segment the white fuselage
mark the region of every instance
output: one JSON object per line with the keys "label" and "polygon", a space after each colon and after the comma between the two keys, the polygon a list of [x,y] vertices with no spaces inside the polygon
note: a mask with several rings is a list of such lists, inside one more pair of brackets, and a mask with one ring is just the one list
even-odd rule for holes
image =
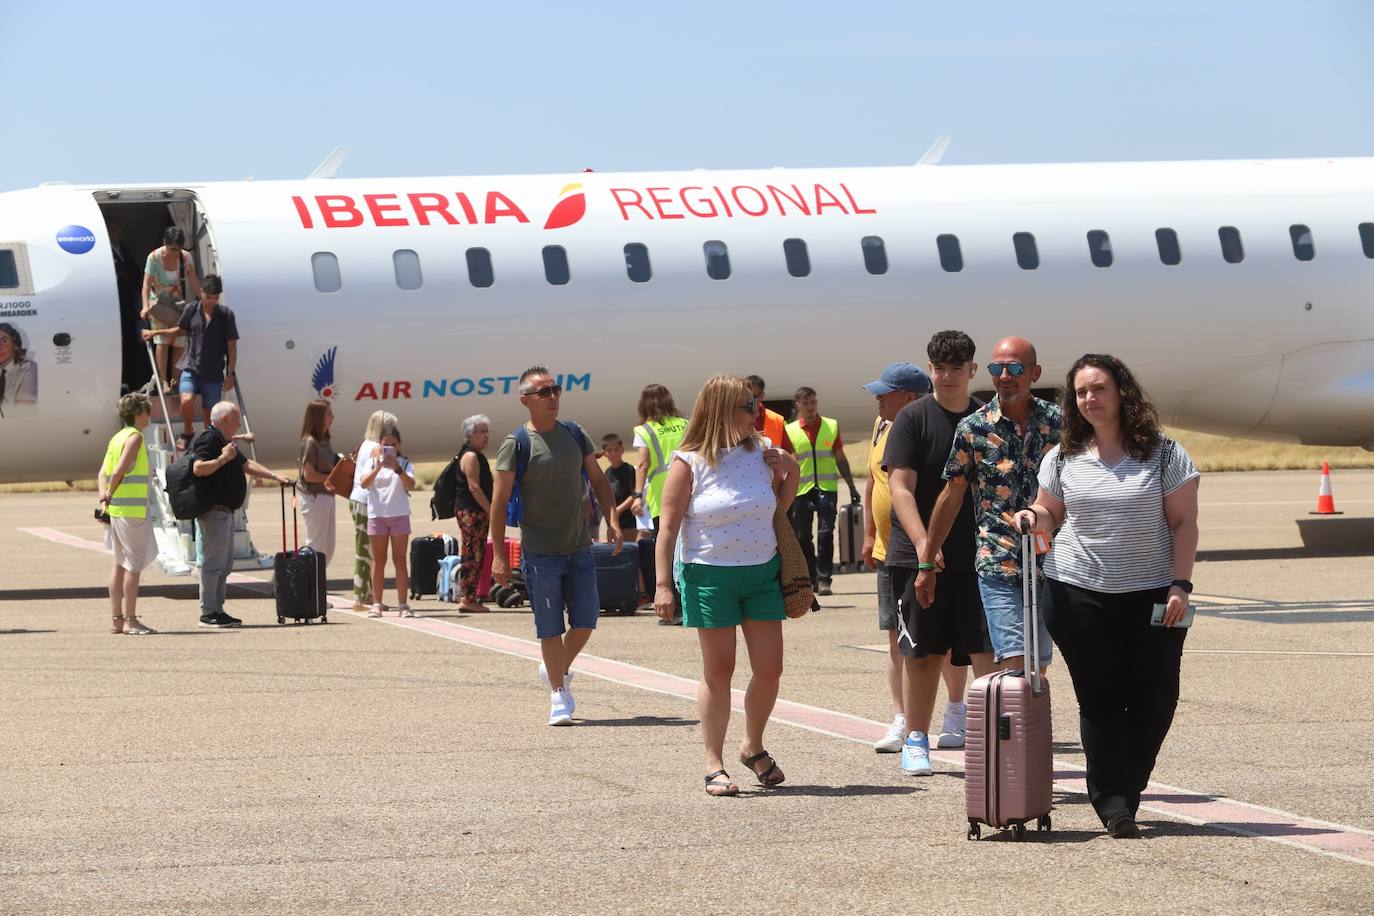
{"label": "white fuselage", "polygon": [[[1025,335],[1038,346],[1045,388],[1061,385],[1067,366],[1083,352],[1112,352],[1133,367],[1168,423],[1206,431],[1312,443],[1374,445],[1374,228],[1362,240],[1360,225],[1374,220],[1374,159],[1332,160],[973,166],[249,182],[144,186],[49,186],[0,195],[0,249],[19,249],[19,287],[0,288],[0,321],[17,327],[39,376],[36,404],[0,404],[0,482],[92,477],[113,428],[121,374],[121,329],[105,219],[126,202],[190,197],[209,228],[201,252],[219,268],[240,331],[238,369],[260,460],[279,466],[294,462],[304,405],[317,394],[316,365],[332,351],[336,447],[352,447],[376,408],[399,416],[406,452],[416,459],[441,458],[457,450],[463,417],[487,413],[497,438],[525,417],[513,381],[529,365],[542,362],[564,378],[563,415],[601,433],[631,433],[639,390],[650,381],[667,384],[686,413],[703,379],[717,371],[764,375],[773,398],[806,384],[819,390],[822,412],[854,432],[869,428],[874,402],[860,387],[894,359],[925,364],[925,343],[934,331],[958,327],[973,336],[983,358],[1001,335]],[[704,242],[728,245],[729,279],[708,277]],[[469,248],[489,252],[494,282],[479,289],[470,277]],[[565,251],[570,281],[557,286],[546,279],[545,246]],[[627,243],[646,247],[651,278],[636,283],[627,274]],[[810,274],[791,276],[783,245],[790,238],[804,241]],[[1181,263],[1162,264],[1155,232],[1164,227],[1178,234]],[[1217,233],[1222,226],[1238,229],[1244,260],[1228,264]],[[1019,267],[1013,233],[1033,234],[1039,267]],[[1093,265],[1088,231],[1109,234],[1112,265]],[[956,236],[963,269],[944,269],[935,239]],[[860,244],[881,238],[887,271],[870,273]],[[1316,256],[1299,261],[1289,231],[1307,226]],[[92,248],[72,240],[71,226],[90,230]]]}

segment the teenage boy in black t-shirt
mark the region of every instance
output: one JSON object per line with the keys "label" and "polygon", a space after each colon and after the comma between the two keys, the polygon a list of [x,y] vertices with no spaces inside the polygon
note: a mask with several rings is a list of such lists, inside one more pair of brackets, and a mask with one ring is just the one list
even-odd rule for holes
{"label": "teenage boy in black t-shirt", "polygon": [[904,407],[893,421],[882,465],[889,474],[893,521],[886,562],[890,569],[893,593],[898,596],[899,632],[898,644],[905,666],[905,708],[910,731],[902,751],[902,770],[910,775],[931,775],[928,734],[941,670],[948,652],[954,665],[971,664],[978,676],[993,671],[992,654],[975,571],[975,532],[971,498],[961,509],[937,563],[941,566],[934,603],[924,609],[916,599],[914,586],[928,521],[945,483],[942,475],[959,421],[983,404],[968,393],[975,370],[973,341],[962,331],[942,331],[933,336],[927,348],[933,393]]}
{"label": "teenage boy in black t-shirt", "polygon": [[602,453],[610,463],[605,473],[611,488],[618,516],[618,521],[626,542],[635,541],[637,534],[636,518],[631,507],[636,498],[635,487],[636,473],[635,468],[624,461],[625,448],[621,437],[613,432],[602,436]]}

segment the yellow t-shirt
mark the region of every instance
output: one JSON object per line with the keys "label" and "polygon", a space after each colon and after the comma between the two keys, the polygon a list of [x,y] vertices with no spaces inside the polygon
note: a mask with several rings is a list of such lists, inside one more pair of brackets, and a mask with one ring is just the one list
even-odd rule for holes
{"label": "yellow t-shirt", "polygon": [[879,561],[885,561],[888,541],[891,529],[891,495],[888,474],[882,467],[887,440],[892,424],[878,417],[874,425],[868,462],[868,467],[873,486],[870,508],[873,514],[876,532],[876,538],[872,556]]}

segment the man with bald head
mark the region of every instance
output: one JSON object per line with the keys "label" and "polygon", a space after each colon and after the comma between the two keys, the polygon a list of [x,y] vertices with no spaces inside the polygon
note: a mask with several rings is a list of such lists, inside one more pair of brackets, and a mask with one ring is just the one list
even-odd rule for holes
{"label": "man with bald head", "polygon": [[[976,527],[978,584],[997,665],[1009,669],[1023,668],[1025,654],[1019,534],[1014,528],[1013,513],[1035,502],[1039,461],[1060,439],[1061,412],[1055,404],[1032,396],[1031,389],[1042,373],[1033,344],[1022,337],[1007,337],[998,342],[987,364],[997,395],[986,405],[963,419],[956,427],[952,450],[943,472],[947,484],[936,502],[920,554],[915,596],[924,607],[933,602],[939,553],[968,491],[972,486]],[[1042,616],[1037,630],[1042,668],[1050,662],[1051,644]]]}

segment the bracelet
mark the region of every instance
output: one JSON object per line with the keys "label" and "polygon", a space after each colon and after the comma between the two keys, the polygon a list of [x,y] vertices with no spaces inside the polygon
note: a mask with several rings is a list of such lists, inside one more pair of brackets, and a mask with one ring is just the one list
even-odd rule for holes
{"label": "bracelet", "polygon": [[922,562],[918,564],[918,571],[937,571],[937,564]]}

